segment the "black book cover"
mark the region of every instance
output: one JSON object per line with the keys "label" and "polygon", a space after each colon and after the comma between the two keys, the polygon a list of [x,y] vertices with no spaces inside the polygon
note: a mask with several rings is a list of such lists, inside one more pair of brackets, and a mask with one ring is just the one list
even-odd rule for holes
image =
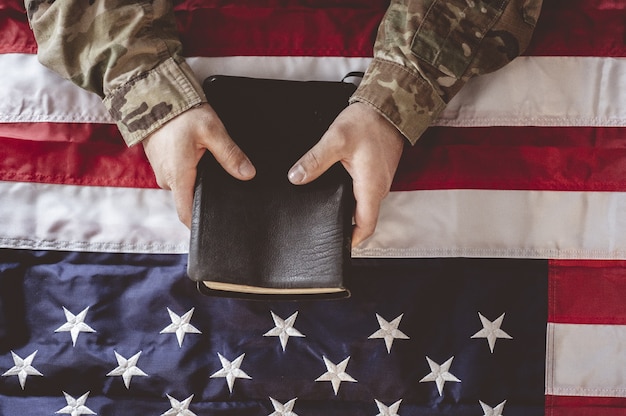
{"label": "black book cover", "polygon": [[312,81],[308,82],[220,76],[207,78],[203,86],[208,99],[233,139],[249,157],[258,172],[251,181],[240,181],[228,175],[208,151],[199,163],[194,200],[188,272],[191,279],[200,282],[199,287],[204,291],[229,296],[284,296],[289,298],[302,296],[345,297],[348,293],[343,281],[350,259],[351,222],[354,204],[351,179],[339,162],[316,180],[306,185],[293,185],[288,181],[287,174],[291,166],[320,139],[335,118],[346,106],[355,86],[349,83]]}

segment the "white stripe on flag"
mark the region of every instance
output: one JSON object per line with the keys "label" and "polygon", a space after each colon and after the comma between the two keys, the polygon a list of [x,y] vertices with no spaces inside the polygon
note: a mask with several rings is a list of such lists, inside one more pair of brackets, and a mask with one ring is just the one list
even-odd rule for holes
{"label": "white stripe on flag", "polygon": [[[541,126],[626,126],[626,58],[578,57],[522,57],[496,73],[473,79],[450,104],[435,124],[462,127],[502,125],[506,126],[530,125]],[[107,123],[112,122],[97,96],[81,90],[41,66],[34,55],[6,54],[0,56],[0,77],[5,87],[0,90],[0,122],[84,122]],[[306,57],[223,57],[219,58],[190,58],[190,63],[201,80],[212,74],[236,75],[304,80],[340,80],[348,71],[364,71],[370,60],[366,58]]]}
{"label": "white stripe on flag", "polygon": [[626,397],[626,380],[623,375],[626,367],[626,325],[597,325],[563,324],[549,323],[547,337],[546,382],[546,394],[564,396],[609,397]]}
{"label": "white stripe on flag", "polygon": [[495,126],[543,126],[547,127],[586,126],[626,126],[626,58],[568,57],[520,57],[499,71],[472,79],[448,105],[436,124],[444,126],[464,127]]}
{"label": "white stripe on flag", "polygon": [[0,182],[0,227],[3,231],[0,240],[0,247],[13,248],[67,250],[131,253],[184,253],[188,251],[189,231],[178,220],[170,193],[165,190],[111,187],[96,187],[14,182]]}
{"label": "white stripe on flag", "polygon": [[[626,259],[626,193],[610,192],[499,191],[483,190],[438,190],[431,191],[393,192],[384,201],[377,230],[374,236],[353,252],[355,257],[502,257]],[[0,247],[14,248],[155,253],[185,253],[188,249],[189,231],[178,221],[170,193],[162,190],[109,187],[98,187],[10,182],[0,182],[0,227],[3,231]]]}
{"label": "white stripe on flag", "polygon": [[626,193],[614,192],[579,192],[480,190],[429,190],[425,191],[393,192],[383,201],[376,234],[354,251],[353,255],[367,257],[489,257],[565,259],[569,258],[610,259],[626,258],[626,219],[623,214],[626,210]]}
{"label": "white stripe on flag", "polygon": [[[35,55],[21,54],[1,54],[0,59],[0,77],[3,81],[3,86],[0,90],[0,122],[50,122],[113,123],[97,95],[82,90],[41,65]],[[317,57],[220,57],[216,58],[189,58],[188,61],[200,81],[214,74],[277,78],[299,80],[321,80],[338,81],[351,71],[364,71],[370,62],[369,58]]]}

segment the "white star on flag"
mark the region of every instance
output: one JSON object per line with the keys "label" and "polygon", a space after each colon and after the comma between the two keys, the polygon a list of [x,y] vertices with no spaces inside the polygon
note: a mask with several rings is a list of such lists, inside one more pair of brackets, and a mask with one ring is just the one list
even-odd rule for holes
{"label": "white star on flag", "polygon": [[226,379],[229,390],[232,393],[235,381],[237,378],[248,379],[252,378],[244,372],[240,367],[243,361],[245,354],[241,355],[231,362],[219,353],[218,352],[218,356],[220,360],[222,365],[222,369],[216,372],[209,377],[212,378],[218,378],[222,377]]}
{"label": "white star on flag", "polygon": [[493,408],[481,401],[479,401],[480,404],[483,410],[484,414],[483,416],[503,416],[503,411],[506,400],[505,400],[494,408]]}
{"label": "white star on flag", "polygon": [[67,322],[55,330],[55,332],[70,332],[71,338],[74,347],[80,332],[87,332],[92,333],[97,332],[88,325],[84,323],[85,318],[88,311],[89,307],[86,308],[79,313],[80,314],[75,315],[64,307],[63,309]]}
{"label": "white star on flag", "polygon": [[402,399],[399,400],[388,407],[380,401],[376,400],[375,401],[380,413],[375,416],[399,416],[398,413],[399,407],[402,401]]}
{"label": "white star on flag", "polygon": [[284,320],[272,311],[270,311],[275,324],[275,328],[271,329],[262,336],[277,336],[279,339],[284,352],[288,341],[290,336],[299,337],[306,337],[303,334],[293,327],[295,323],[298,313],[297,311],[285,320]]}
{"label": "white star on flag", "polygon": [[86,401],[90,392],[85,393],[85,394],[77,399],[75,399],[67,393],[63,392],[67,403],[67,406],[54,413],[59,414],[68,414],[72,416],[89,415],[95,415],[96,413],[92,411],[92,410],[85,406]]}
{"label": "white star on flag", "polygon": [[170,402],[171,409],[161,415],[162,416],[195,416],[197,415],[188,409],[188,408],[194,396],[192,395],[181,402],[174,398],[168,394],[167,396]]}
{"label": "white star on flag", "polygon": [[270,400],[273,406],[275,411],[268,416],[299,416],[293,412],[293,408],[297,399],[297,398],[292,399],[286,403],[283,404],[276,400],[271,397],[270,396]]}
{"label": "white star on flag", "polygon": [[170,324],[159,333],[163,334],[170,333],[175,333],[178,341],[179,347],[182,348],[182,344],[186,333],[190,333],[197,334],[202,334],[199,330],[190,324],[191,319],[195,308],[193,308],[184,314],[185,315],[180,316],[175,313],[168,308],[167,309],[172,323]]}
{"label": "white star on flag", "polygon": [[428,382],[435,381],[440,396],[442,396],[443,389],[446,381],[462,382],[448,371],[452,363],[454,357],[452,357],[442,364],[440,365],[435,362],[428,357],[425,357],[430,367],[431,372],[420,380],[420,382]]}
{"label": "white star on flag", "polygon": [[133,376],[147,376],[147,374],[137,367],[137,363],[140,356],[142,352],[141,351],[136,354],[130,358],[127,359],[115,351],[114,352],[119,366],[107,374],[107,376],[121,376],[127,389],[129,389],[131,380]]}
{"label": "white star on flag", "polygon": [[350,382],[358,382],[345,372],[350,356],[349,356],[344,360],[340,363],[336,365],[329,360],[323,355],[323,359],[327,369],[327,372],[320,376],[314,381],[330,381],[332,385],[335,395],[337,395],[341,382],[345,381]]}
{"label": "white star on flag", "polygon": [[486,338],[488,342],[491,353],[493,353],[495,346],[496,341],[498,338],[505,339],[513,339],[510,335],[500,329],[505,315],[504,312],[502,315],[492,322],[486,318],[479,312],[478,314],[483,326],[484,327],[470,338]]}
{"label": "white star on flag", "polygon": [[12,351],[11,352],[14,363],[14,367],[6,371],[2,376],[13,376],[17,375],[21,386],[22,390],[24,390],[27,377],[30,375],[43,376],[41,373],[32,366],[32,362],[38,351],[33,352],[33,353],[24,359],[23,359]]}
{"label": "white star on flag", "polygon": [[394,339],[409,339],[408,336],[398,329],[398,327],[403,316],[403,313],[390,322],[387,321],[378,314],[375,315],[381,328],[368,337],[368,339],[376,339],[380,338],[384,339],[385,343],[388,353],[390,353]]}

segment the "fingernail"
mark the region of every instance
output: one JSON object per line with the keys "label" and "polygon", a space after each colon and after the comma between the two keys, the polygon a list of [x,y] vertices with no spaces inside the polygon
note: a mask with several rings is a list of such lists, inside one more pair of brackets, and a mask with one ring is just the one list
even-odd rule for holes
{"label": "fingernail", "polygon": [[249,178],[255,175],[256,172],[254,167],[249,160],[244,160],[239,166],[238,170],[241,175],[246,178]]}
{"label": "fingernail", "polygon": [[288,176],[289,180],[294,184],[298,184],[305,180],[306,173],[303,167],[299,164],[295,166],[289,171]]}

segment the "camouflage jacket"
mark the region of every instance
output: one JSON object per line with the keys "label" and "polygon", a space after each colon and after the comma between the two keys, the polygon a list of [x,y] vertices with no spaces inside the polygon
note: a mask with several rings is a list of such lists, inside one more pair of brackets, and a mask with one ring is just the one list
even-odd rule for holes
{"label": "camouflage jacket", "polygon": [[[81,87],[100,95],[128,145],[136,144],[175,116],[206,101],[200,85],[182,55],[182,47],[177,34],[171,0],[138,1],[134,0],[61,0],[25,0],[28,16],[39,46],[38,59],[45,65]],[[469,78],[498,69],[519,55],[527,45],[539,14],[542,0],[392,0],[379,28],[374,50],[374,58],[351,101],[367,102],[376,108],[403,133],[411,143],[415,142]]]}

